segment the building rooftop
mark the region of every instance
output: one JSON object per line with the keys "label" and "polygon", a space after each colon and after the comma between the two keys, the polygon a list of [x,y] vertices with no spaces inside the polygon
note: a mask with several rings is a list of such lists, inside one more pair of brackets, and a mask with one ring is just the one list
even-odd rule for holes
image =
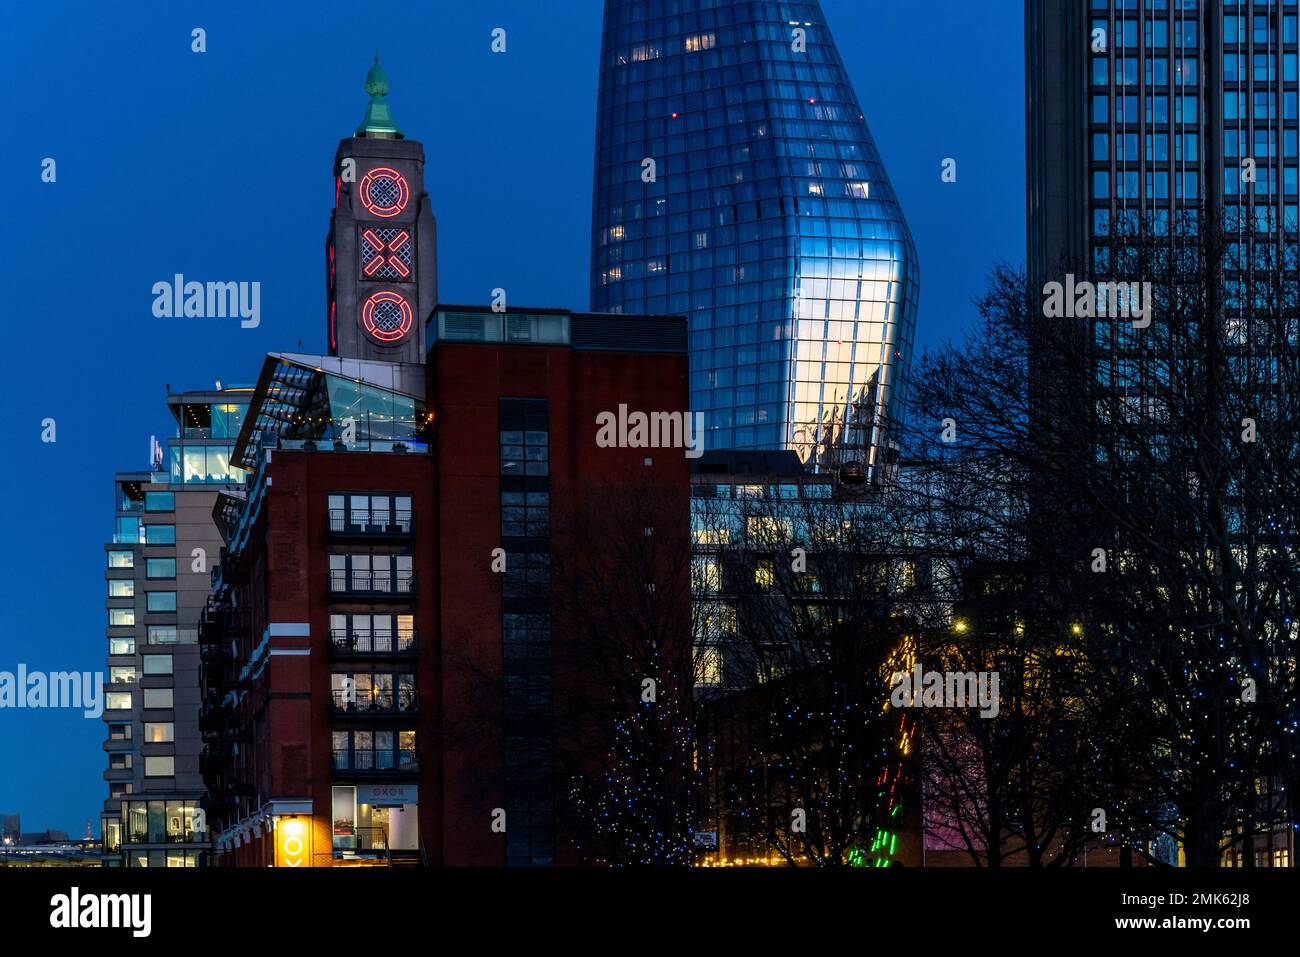
{"label": "building rooftop", "polygon": [[[765,477],[812,477],[793,450],[762,451],[758,450],[719,450],[706,453],[692,463],[692,473],[697,476],[706,475],[714,478],[728,476]],[[830,481],[823,474],[820,481]]]}
{"label": "building rooftop", "polygon": [[512,308],[500,313],[487,306],[439,305],[428,322],[428,339],[432,350],[438,342],[466,342],[507,343],[513,345],[567,345],[578,350],[685,354],[687,350],[687,325],[684,318],[676,316],[644,316],[609,313],[588,313],[552,308]]}

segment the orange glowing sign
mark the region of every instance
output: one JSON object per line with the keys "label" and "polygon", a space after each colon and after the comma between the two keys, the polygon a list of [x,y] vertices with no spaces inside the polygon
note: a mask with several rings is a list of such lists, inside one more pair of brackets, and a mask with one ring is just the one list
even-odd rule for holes
{"label": "orange glowing sign", "polygon": [[309,866],[310,850],[310,829],[304,821],[296,818],[280,820],[275,831],[276,867],[298,867]]}

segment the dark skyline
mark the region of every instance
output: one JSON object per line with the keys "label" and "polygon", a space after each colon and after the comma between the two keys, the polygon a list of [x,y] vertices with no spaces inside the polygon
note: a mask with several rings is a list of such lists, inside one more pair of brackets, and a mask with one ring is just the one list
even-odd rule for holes
{"label": "dark skyline", "polygon": [[[3,577],[10,610],[0,642],[0,669],[102,670],[104,658],[103,560],[114,472],[146,465],[149,435],[168,428],[164,391],[252,381],[266,351],[325,348],[325,290],[321,258],[331,200],[334,146],[359,123],[367,101],[361,86],[377,42],[393,88],[388,100],[402,129],[426,145],[430,199],[438,221],[442,300],[486,304],[496,286],[508,289],[511,304],[585,309],[588,297],[591,177],[601,3],[567,4],[564,18],[532,2],[495,2],[414,10],[415,23],[399,31],[359,23],[350,7],[322,3],[306,14],[260,5],[141,4],[126,15],[84,2],[13,10],[0,43],[19,146],[4,156],[12,223],[4,250],[12,401],[0,414],[14,453],[4,479],[18,548],[8,550]],[[1024,259],[1023,75],[1020,4],[1006,0],[991,10],[945,0],[920,19],[914,7],[824,0],[825,12],[918,246],[924,278],[917,324],[917,348],[949,338],[974,313],[969,303],[995,259]],[[0,755],[0,811],[21,814],[29,831],[52,827],[79,834],[103,802],[103,725],[72,711],[5,711]],[[261,323],[243,330],[237,320],[153,318],[151,286],[177,273],[203,281],[261,281]],[[507,29],[507,53],[492,54],[490,30]],[[946,156],[959,162],[955,185],[939,180]],[[206,29],[207,53],[192,53],[190,30]],[[41,421],[57,422],[57,443],[41,443]],[[41,182],[44,158],[57,161],[57,182]]]}

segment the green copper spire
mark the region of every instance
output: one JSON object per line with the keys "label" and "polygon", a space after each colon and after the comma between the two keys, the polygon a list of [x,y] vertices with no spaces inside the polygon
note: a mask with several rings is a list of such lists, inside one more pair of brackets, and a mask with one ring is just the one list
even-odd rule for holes
{"label": "green copper spire", "polygon": [[371,98],[364,117],[355,134],[359,137],[380,138],[403,138],[403,134],[393,118],[389,105],[384,100],[389,91],[388,77],[380,65],[377,50],[374,63],[367,75],[364,88]]}

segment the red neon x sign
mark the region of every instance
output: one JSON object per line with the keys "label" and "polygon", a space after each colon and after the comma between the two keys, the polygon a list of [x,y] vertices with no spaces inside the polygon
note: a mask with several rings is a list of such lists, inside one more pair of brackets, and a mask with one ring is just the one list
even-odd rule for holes
{"label": "red neon x sign", "polygon": [[412,256],[409,248],[410,234],[408,230],[390,229],[377,230],[368,228],[363,231],[363,240],[367,245],[365,252],[369,258],[365,259],[362,268],[365,278],[391,278],[406,279],[410,277],[411,270],[407,263]]}

